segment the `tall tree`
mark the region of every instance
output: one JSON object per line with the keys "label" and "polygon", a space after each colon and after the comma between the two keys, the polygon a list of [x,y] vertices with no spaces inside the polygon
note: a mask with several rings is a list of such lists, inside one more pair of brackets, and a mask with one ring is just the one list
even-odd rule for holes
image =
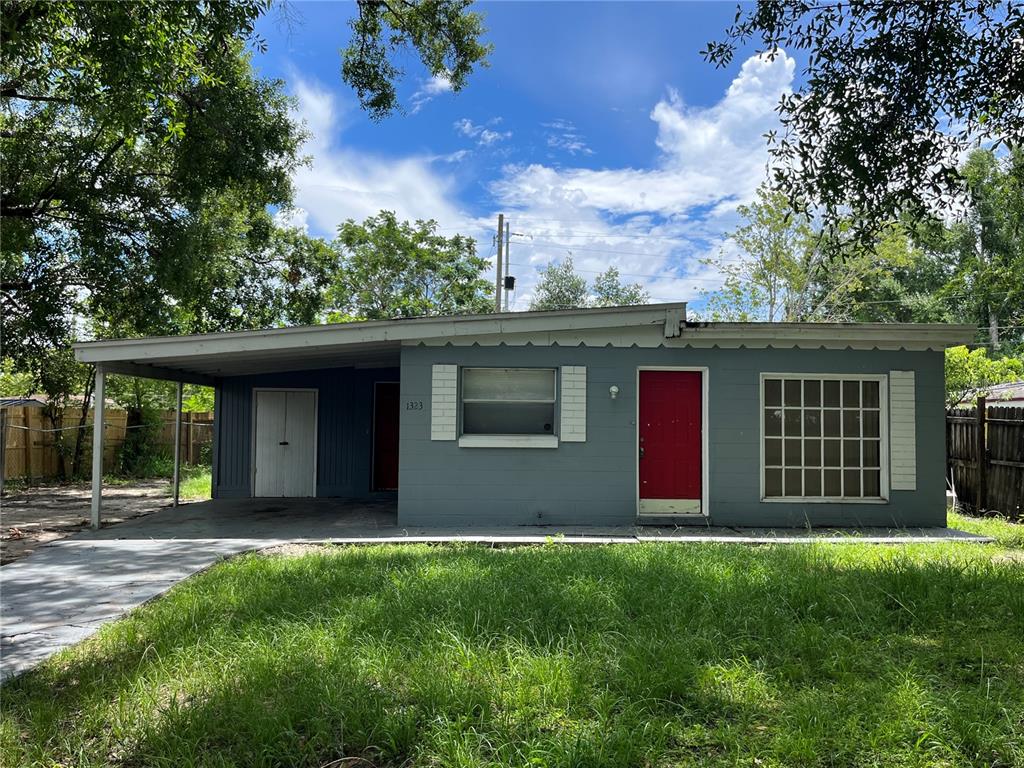
{"label": "tall tree", "polygon": [[480,41],[485,31],[481,15],[468,10],[473,0],[357,0],[358,13],[350,22],[352,41],[343,51],[342,78],[355,89],[361,105],[376,120],[400,110],[395,83],[405,74],[397,61],[415,54],[432,77],[442,78],[454,92],[461,91],[475,66],[486,66],[486,58],[493,47]]}
{"label": "tall tree", "polygon": [[589,303],[586,280],[575,271],[571,254],[560,263],[556,262],[549,263],[542,271],[529,308],[533,311],[556,310],[584,307]]}
{"label": "tall tree", "polygon": [[553,262],[543,269],[530,306],[531,311],[592,307],[632,306],[649,303],[650,295],[640,283],[623,284],[617,267],[611,265],[605,272],[598,274],[589,290],[585,278],[576,273],[571,254],[561,262]]}
{"label": "tall tree", "polygon": [[[5,55],[0,66],[3,243],[2,248],[2,299],[5,316],[21,319],[8,333],[8,353],[60,345],[86,301],[89,313],[113,317],[123,327],[164,314],[160,310],[209,288],[180,277],[190,265],[185,256],[208,231],[209,211],[230,207],[232,216],[247,220],[251,257],[264,248],[271,229],[264,224],[266,205],[288,205],[302,133],[290,118],[281,82],[257,79],[242,46],[263,3],[137,4],[57,2],[4,4]],[[168,290],[169,277],[177,276],[175,290]],[[215,261],[220,253],[207,251],[204,256]]]}
{"label": "tall tree", "polygon": [[807,215],[793,209],[784,193],[762,186],[753,202],[737,208],[744,221],[729,236],[738,254],[725,253],[703,262],[725,276],[721,289],[704,293],[706,304],[705,313],[713,320],[791,322],[849,320],[852,311],[851,298],[866,285],[872,285],[894,268],[911,260],[911,244],[900,227],[890,226],[878,232],[872,241],[866,242],[852,235],[857,226],[846,219],[828,231],[814,224]]}
{"label": "tall tree", "polygon": [[972,323],[979,327],[978,341],[987,343],[994,351],[1024,348],[1024,152],[1016,150],[1000,158],[989,150],[977,150],[970,155],[960,172],[970,182],[970,195],[964,202],[960,218],[948,220],[928,219],[916,221],[905,219],[905,229],[913,243],[910,257],[881,272],[874,280],[863,282],[850,298],[851,319],[866,321],[938,322]]}
{"label": "tall tree", "polygon": [[592,290],[594,295],[591,301],[591,306],[604,307],[641,305],[650,303],[650,293],[639,283],[622,284],[618,267],[610,266],[606,271],[598,275],[594,280]]}
{"label": "tall tree", "polygon": [[781,99],[782,136],[770,135],[776,185],[795,203],[821,203],[831,218],[838,218],[850,206],[869,224],[884,223],[925,204],[944,203],[964,190],[956,169],[956,158],[974,144],[1018,144],[1024,134],[1024,4],[1011,0],[841,0],[837,2],[760,0],[751,7],[740,7],[723,40],[710,42],[702,53],[718,67],[730,63],[739,47],[754,43],[766,56],[778,56],[783,48],[799,52],[805,64],[798,88]]}
{"label": "tall tree", "polygon": [[961,169],[969,190],[968,212],[964,220],[952,226],[949,233],[959,255],[959,267],[950,287],[971,296],[972,319],[988,327],[988,340],[994,349],[1000,347],[1003,325],[1019,331],[1015,326],[1024,323],[1024,148],[1016,148],[1002,161],[990,150],[974,150]]}
{"label": "tall tree", "polygon": [[[7,319],[5,353],[23,357],[67,344],[78,314],[91,315],[112,332],[153,332],[159,329],[200,330],[311,317],[317,312],[310,299],[321,295],[322,248],[268,225],[267,207],[287,207],[303,132],[292,122],[281,82],[255,77],[246,48],[265,46],[254,30],[257,19],[271,7],[271,0],[115,3],[86,0],[3,0],[0,33],[5,45],[0,68],[0,206],[4,232],[0,264],[0,304]],[[455,91],[463,87],[474,66],[485,64],[482,21],[465,0],[403,0],[397,3],[359,2],[343,73],[375,118],[393,111],[399,59],[414,50],[432,75],[444,75]]]}
{"label": "tall tree", "polygon": [[704,261],[705,265],[716,268],[725,277],[721,290],[706,293],[708,314],[716,320],[747,321],[761,319],[771,322],[806,320],[812,312],[810,290],[813,271],[820,265],[819,238],[812,229],[807,216],[793,211],[784,195],[761,186],[753,203],[738,206],[738,213],[745,221],[731,233],[730,238],[742,253],[738,258],[724,254]]}
{"label": "tall tree", "polygon": [[338,235],[333,244],[337,255],[337,266],[333,280],[326,293],[331,320],[378,319],[445,314],[471,314],[489,312],[492,302],[490,282],[481,276],[489,264],[476,254],[476,244],[472,238],[457,234],[448,238],[438,234],[436,221],[399,222],[392,211],[383,211],[359,223],[350,219],[339,226]]}

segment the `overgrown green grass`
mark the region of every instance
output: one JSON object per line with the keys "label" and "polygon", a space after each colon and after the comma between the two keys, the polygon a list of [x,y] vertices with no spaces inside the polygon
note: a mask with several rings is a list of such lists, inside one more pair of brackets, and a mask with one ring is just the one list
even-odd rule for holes
{"label": "overgrown green grass", "polygon": [[180,498],[187,500],[205,500],[211,498],[211,468],[202,466],[183,465],[179,488]]}
{"label": "overgrown green grass", "polygon": [[993,538],[1000,546],[1019,549],[1024,549],[1024,520],[1020,523],[1013,523],[1007,518],[999,516],[981,517],[974,517],[950,512],[947,517],[947,523],[950,527]]}
{"label": "overgrown green grass", "polygon": [[425,545],[330,548],[299,557],[249,555],[230,560],[193,579],[3,689],[0,744],[2,765],[249,766],[823,766],[1024,766],[1024,565],[1017,552],[994,545],[831,546],[654,545],[495,549]]}

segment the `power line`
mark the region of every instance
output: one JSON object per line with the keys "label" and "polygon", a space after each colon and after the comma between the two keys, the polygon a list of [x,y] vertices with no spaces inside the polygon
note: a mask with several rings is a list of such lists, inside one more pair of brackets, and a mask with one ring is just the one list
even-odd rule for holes
{"label": "power line", "polygon": [[591,248],[583,246],[576,246],[572,244],[560,243],[550,241],[538,240],[533,240],[531,244],[565,249],[571,251],[578,251],[600,253],[639,257],[649,257],[656,254],[641,252]]}
{"label": "power line", "polygon": [[[580,238],[584,237],[592,239],[646,239],[676,242],[693,242],[695,238],[679,236],[664,236],[645,233],[622,234],[611,232],[600,233],[596,232],[573,232],[575,233],[562,234],[560,233],[548,235],[560,238]],[[520,236],[528,237],[533,239],[534,235],[527,233],[520,233]]]}
{"label": "power line", "polygon": [[[647,278],[663,280],[710,282],[721,282],[723,279],[707,277],[687,277],[675,275],[660,275],[618,272],[621,277],[628,277]],[[574,272],[579,272],[593,274],[603,274],[606,270],[598,270],[577,268],[573,266]],[[520,263],[508,265],[526,268],[530,266],[533,266]]]}

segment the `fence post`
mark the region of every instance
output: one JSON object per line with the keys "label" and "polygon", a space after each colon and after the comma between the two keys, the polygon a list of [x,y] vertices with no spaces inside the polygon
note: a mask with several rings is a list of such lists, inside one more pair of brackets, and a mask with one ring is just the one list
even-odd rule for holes
{"label": "fence post", "polygon": [[975,446],[977,465],[977,489],[976,508],[979,513],[983,513],[987,508],[987,476],[986,425],[987,409],[985,396],[978,396],[976,404],[976,423]]}
{"label": "fence post", "polygon": [[32,484],[33,476],[33,455],[31,418],[32,412],[32,408],[23,408],[23,420],[25,428],[24,433],[25,434],[24,443],[25,474],[28,486]]}
{"label": "fence post", "polygon": [[7,407],[0,410],[0,496],[4,496],[4,486],[6,477],[7,439],[7,431],[8,411]]}

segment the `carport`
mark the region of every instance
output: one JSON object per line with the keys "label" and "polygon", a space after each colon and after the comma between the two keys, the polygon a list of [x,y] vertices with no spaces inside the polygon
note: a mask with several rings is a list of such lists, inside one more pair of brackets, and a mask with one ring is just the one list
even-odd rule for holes
{"label": "carport", "polygon": [[[173,488],[173,506],[179,506],[180,436],[182,413],[182,385],[187,383],[213,387],[215,392],[214,463],[216,472],[218,446],[222,428],[224,391],[257,382],[266,383],[267,403],[281,400],[284,391],[298,391],[300,387],[280,388],[275,377],[282,376],[281,382],[297,382],[325,369],[353,371],[385,370],[397,372],[400,359],[400,340],[389,338],[392,322],[383,321],[357,324],[301,327],[175,337],[156,337],[83,343],[75,345],[76,359],[96,366],[92,479],[91,524],[96,529],[102,522],[103,502],[102,464],[105,385],[107,374],[118,374],[170,381],[177,383]],[[315,488],[297,495],[317,496]],[[290,494],[267,493],[273,496]]]}

